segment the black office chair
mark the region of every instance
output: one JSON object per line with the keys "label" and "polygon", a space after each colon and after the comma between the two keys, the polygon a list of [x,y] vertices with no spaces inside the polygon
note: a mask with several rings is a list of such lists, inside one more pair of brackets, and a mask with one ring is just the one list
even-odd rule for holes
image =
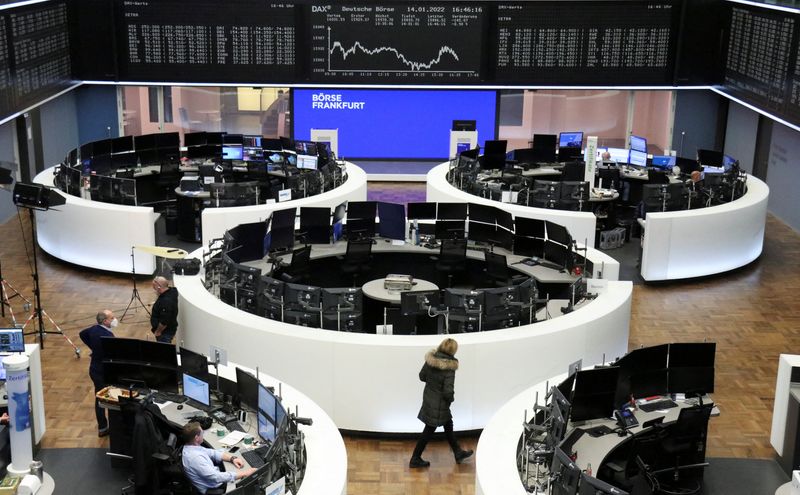
{"label": "black office chair", "polygon": [[599,187],[601,183],[603,188],[619,190],[621,189],[621,182],[620,170],[617,168],[598,168],[598,176],[596,184]]}
{"label": "black office chair", "polygon": [[437,271],[446,274],[448,279],[448,287],[452,287],[453,276],[458,273],[465,272],[466,268],[466,261],[467,239],[444,239],[441,244],[440,251],[436,264]]}
{"label": "black office chair", "polygon": [[[650,466],[644,466],[645,476],[650,484],[654,494],[661,494],[668,495],[676,493],[683,495],[690,495],[699,493],[701,485],[702,470],[698,476],[697,471],[709,465],[705,460],[705,451],[708,421],[714,404],[700,404],[696,406],[681,409],[677,421],[664,427],[658,447],[657,461],[659,465],[671,464],[671,467],[655,470]],[[681,474],[688,472],[695,472],[694,476]]]}
{"label": "black office chair", "polygon": [[355,287],[358,276],[368,272],[371,267],[371,259],[372,239],[360,239],[356,240],[348,240],[347,245],[346,252],[340,267],[342,274],[352,276],[353,287]]}
{"label": "black office chair", "polygon": [[291,260],[289,266],[281,270],[280,278],[285,281],[291,283],[301,283],[307,278],[310,271],[310,262],[311,246],[308,245],[293,251]]}
{"label": "black office chair", "polygon": [[517,275],[511,275],[511,271],[508,269],[507,258],[503,255],[487,251],[485,252],[486,272],[487,277],[494,283],[495,287],[504,287],[512,285],[516,285],[529,278],[521,274]]}
{"label": "black office chair", "polygon": [[669,179],[666,172],[661,170],[656,170],[650,169],[652,170],[648,170],[648,179],[647,184],[669,184]]}
{"label": "black office chair", "polygon": [[561,181],[583,181],[585,174],[585,166],[583,162],[577,161],[567,162],[562,170]]}

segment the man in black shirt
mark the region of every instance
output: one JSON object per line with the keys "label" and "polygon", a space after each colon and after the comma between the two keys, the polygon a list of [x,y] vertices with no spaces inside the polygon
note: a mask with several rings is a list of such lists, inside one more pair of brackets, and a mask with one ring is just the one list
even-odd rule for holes
{"label": "man in black shirt", "polygon": [[151,321],[151,329],[157,341],[167,343],[171,343],[177,331],[178,324],[177,320],[178,312],[178,292],[176,288],[169,286],[169,281],[161,275],[153,279],[152,286],[158,297],[152,308]]}

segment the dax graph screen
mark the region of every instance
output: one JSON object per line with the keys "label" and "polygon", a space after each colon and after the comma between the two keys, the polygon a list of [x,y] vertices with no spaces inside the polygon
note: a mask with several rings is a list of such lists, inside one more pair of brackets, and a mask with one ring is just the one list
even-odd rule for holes
{"label": "dax graph screen", "polygon": [[479,82],[482,77],[483,46],[485,14],[483,5],[426,2],[422,4],[390,4],[370,5],[336,4],[310,6],[311,44],[311,79],[320,82],[357,82],[362,80],[394,82]]}

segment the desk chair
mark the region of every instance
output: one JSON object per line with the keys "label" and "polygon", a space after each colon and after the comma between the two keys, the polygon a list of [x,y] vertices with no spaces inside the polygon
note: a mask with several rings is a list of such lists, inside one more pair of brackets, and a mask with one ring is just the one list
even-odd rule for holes
{"label": "desk chair", "polygon": [[585,174],[585,166],[583,162],[577,161],[567,162],[562,170],[561,181],[583,181]]}
{"label": "desk chair", "polygon": [[597,186],[599,187],[601,183],[603,188],[619,190],[621,189],[621,179],[620,170],[617,168],[598,168],[598,179]]}
{"label": "desk chair", "polygon": [[517,285],[528,278],[523,275],[510,275],[510,270],[508,269],[507,258],[503,255],[487,251],[485,252],[486,270],[487,277],[493,282],[495,287],[504,287],[512,285]]}
{"label": "desk chair", "polygon": [[436,263],[436,270],[446,274],[448,278],[448,283],[447,287],[451,287],[453,276],[457,273],[466,272],[466,261],[467,239],[444,239],[441,244],[439,256]]}
{"label": "desk chair", "polygon": [[310,263],[311,245],[293,251],[292,258],[288,267],[282,271],[280,278],[286,282],[295,283],[300,283],[306,279],[310,271]]}
{"label": "desk chair", "polygon": [[356,287],[357,276],[369,272],[370,268],[372,243],[372,239],[360,239],[358,240],[348,240],[345,254],[340,268],[343,274],[352,276],[353,283],[353,287]]}

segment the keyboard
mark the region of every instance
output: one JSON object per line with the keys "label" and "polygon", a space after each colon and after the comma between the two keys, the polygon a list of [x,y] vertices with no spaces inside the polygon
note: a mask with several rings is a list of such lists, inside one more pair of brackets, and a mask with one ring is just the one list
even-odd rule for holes
{"label": "keyboard", "polygon": [[265,445],[255,449],[242,452],[242,457],[251,467],[255,468],[259,468],[265,465],[264,456],[268,453],[269,445]]}
{"label": "keyboard", "polygon": [[167,392],[162,392],[158,391],[153,393],[151,397],[155,402],[162,403],[168,402],[168,401],[176,403],[183,403],[187,401],[187,397],[180,394],[171,393]]}
{"label": "keyboard", "polygon": [[246,431],[241,425],[238,420],[233,420],[225,423],[225,427],[230,431],[239,431],[245,433]]}
{"label": "keyboard", "polygon": [[647,412],[653,412],[659,410],[672,409],[670,408],[678,407],[678,404],[673,401],[669,399],[663,399],[652,402],[645,403],[638,406],[642,411]]}

